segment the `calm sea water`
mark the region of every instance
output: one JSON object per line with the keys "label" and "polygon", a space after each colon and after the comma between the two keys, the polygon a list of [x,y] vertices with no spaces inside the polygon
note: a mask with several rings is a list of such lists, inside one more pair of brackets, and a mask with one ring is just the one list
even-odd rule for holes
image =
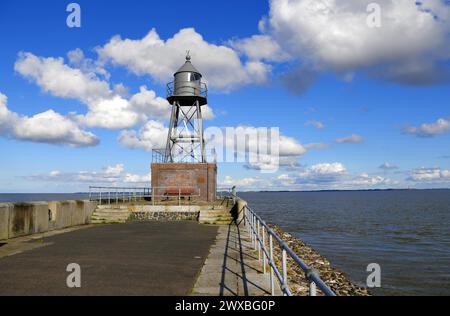
{"label": "calm sea water", "polygon": [[20,202],[43,201],[55,201],[74,200],[78,200],[89,199],[89,193],[61,194],[38,194],[40,193],[32,194],[19,193],[17,194],[4,194],[0,193],[0,203],[7,202]]}
{"label": "calm sea water", "polygon": [[[450,295],[450,190],[400,191],[319,192],[265,193],[240,193],[240,196],[248,201],[251,207],[267,221],[278,225],[306,242],[329,259],[334,266],[347,273],[351,280],[364,286],[368,274],[365,269],[369,263],[379,263],[382,269],[382,287],[373,291],[377,295]],[[0,194],[0,202],[65,200],[70,199],[86,199],[88,194]]]}
{"label": "calm sea water", "polygon": [[241,193],[240,195],[249,202],[250,206],[268,222],[274,223],[306,242],[329,259],[334,266],[347,273],[351,280],[361,285],[365,284],[368,273],[366,269],[369,263],[379,263],[382,270],[382,287],[373,291],[374,295],[450,295],[450,190],[429,190],[424,191],[408,190],[394,191],[326,192],[260,193]]}

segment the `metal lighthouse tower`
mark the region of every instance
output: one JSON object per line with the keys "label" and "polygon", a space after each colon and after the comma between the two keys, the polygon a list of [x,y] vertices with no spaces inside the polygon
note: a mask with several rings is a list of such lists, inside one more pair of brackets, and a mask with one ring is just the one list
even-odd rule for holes
{"label": "metal lighthouse tower", "polygon": [[207,86],[202,80],[202,74],[192,65],[190,56],[188,51],[185,63],[174,75],[174,81],[167,85],[167,99],[172,106],[171,116],[169,130],[164,158],[164,163],[206,163],[205,144],[203,136],[202,107],[207,104]]}

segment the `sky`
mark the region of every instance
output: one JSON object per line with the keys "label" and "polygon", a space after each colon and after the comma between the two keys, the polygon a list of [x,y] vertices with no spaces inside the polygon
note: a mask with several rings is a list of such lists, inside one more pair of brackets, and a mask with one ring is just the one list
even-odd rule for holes
{"label": "sky", "polygon": [[[237,186],[241,190],[314,190],[337,189],[450,188],[450,35],[450,3],[442,0],[411,1],[407,0],[360,1],[307,0],[185,1],[106,1],[100,0],[78,1],[80,27],[69,27],[67,20],[74,10],[66,10],[71,1],[53,0],[30,1],[2,0],[0,6],[0,192],[86,192],[90,185],[150,186],[151,151],[165,146],[170,107],[166,100],[166,83],[172,81],[174,72],[183,64],[187,49],[192,57],[192,62],[202,73],[209,89],[208,105],[203,108],[206,127],[280,128],[280,167],[273,173],[266,173],[262,164],[221,162],[218,167],[219,187]],[[77,16],[71,16],[68,21],[77,22]]]}

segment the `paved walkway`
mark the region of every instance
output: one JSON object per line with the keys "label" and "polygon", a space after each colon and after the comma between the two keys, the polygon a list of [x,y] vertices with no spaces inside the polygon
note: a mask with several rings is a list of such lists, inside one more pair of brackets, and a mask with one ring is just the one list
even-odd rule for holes
{"label": "paved walkway", "polygon": [[[0,295],[183,295],[190,294],[202,266],[217,235],[217,227],[200,225],[195,222],[139,222],[116,225],[97,226],[42,238],[33,237],[16,244],[7,256],[0,257]],[[81,288],[69,289],[66,285],[66,279],[69,274],[65,269],[69,263],[78,263],[81,267]],[[8,248],[3,248],[4,256]],[[4,245],[0,248],[12,246]]]}
{"label": "paved walkway", "polygon": [[[216,241],[212,247],[193,290],[193,295],[214,296],[263,296],[270,295],[270,273],[262,274],[262,264],[258,260],[258,254],[252,246],[251,241],[247,232],[242,226],[231,225],[229,226],[220,226]],[[277,288],[278,286],[275,279],[276,296],[282,294]]]}

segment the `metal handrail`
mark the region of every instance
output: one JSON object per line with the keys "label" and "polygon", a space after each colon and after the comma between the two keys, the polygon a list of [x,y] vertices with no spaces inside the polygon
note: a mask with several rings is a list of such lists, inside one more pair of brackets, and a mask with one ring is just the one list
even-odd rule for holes
{"label": "metal handrail", "polygon": [[[178,194],[176,196],[181,206],[181,200],[187,197],[201,197],[201,191],[199,187],[177,186],[155,187],[150,188],[148,187],[112,187],[90,186],[89,189],[89,201],[98,201],[101,206],[105,200],[109,206],[111,203],[116,204],[128,202],[129,203],[147,199],[151,199],[153,205],[155,205],[155,199],[158,198],[171,198],[167,193],[161,194],[155,194],[156,190],[173,189],[178,190]],[[198,191],[198,194],[185,193],[182,191],[187,189],[193,189]]]}
{"label": "metal handrail", "polygon": [[[317,296],[317,287],[327,296],[337,296],[326,284],[315,270],[310,268],[292,249],[288,246],[286,242],[273,231],[260,216],[255,213],[247,204],[244,208],[244,224],[251,238],[254,249],[258,251],[258,258],[262,263],[263,269],[263,273],[266,274],[266,265],[270,265],[270,280],[271,294],[275,296],[274,273],[278,281],[282,293],[286,296],[293,296],[289,288],[287,273],[287,256],[288,254],[303,271],[306,277],[309,281],[309,296]],[[280,271],[274,262],[273,253],[273,240],[275,239],[282,251],[282,266]],[[266,234],[268,236],[269,250],[266,246]],[[238,198],[233,189],[233,198]]]}
{"label": "metal handrail", "polygon": [[[201,87],[199,88],[192,86],[192,82],[190,81],[183,81],[187,84],[185,85],[178,85],[176,89],[188,89],[192,90],[192,95],[195,96],[200,96],[206,98],[207,98],[208,92],[207,86],[205,82],[199,82],[201,83],[197,86]],[[170,98],[168,97],[177,96],[173,93],[175,93],[175,82],[171,82],[167,84],[167,97]],[[177,84],[180,84],[180,82],[177,82]]]}

